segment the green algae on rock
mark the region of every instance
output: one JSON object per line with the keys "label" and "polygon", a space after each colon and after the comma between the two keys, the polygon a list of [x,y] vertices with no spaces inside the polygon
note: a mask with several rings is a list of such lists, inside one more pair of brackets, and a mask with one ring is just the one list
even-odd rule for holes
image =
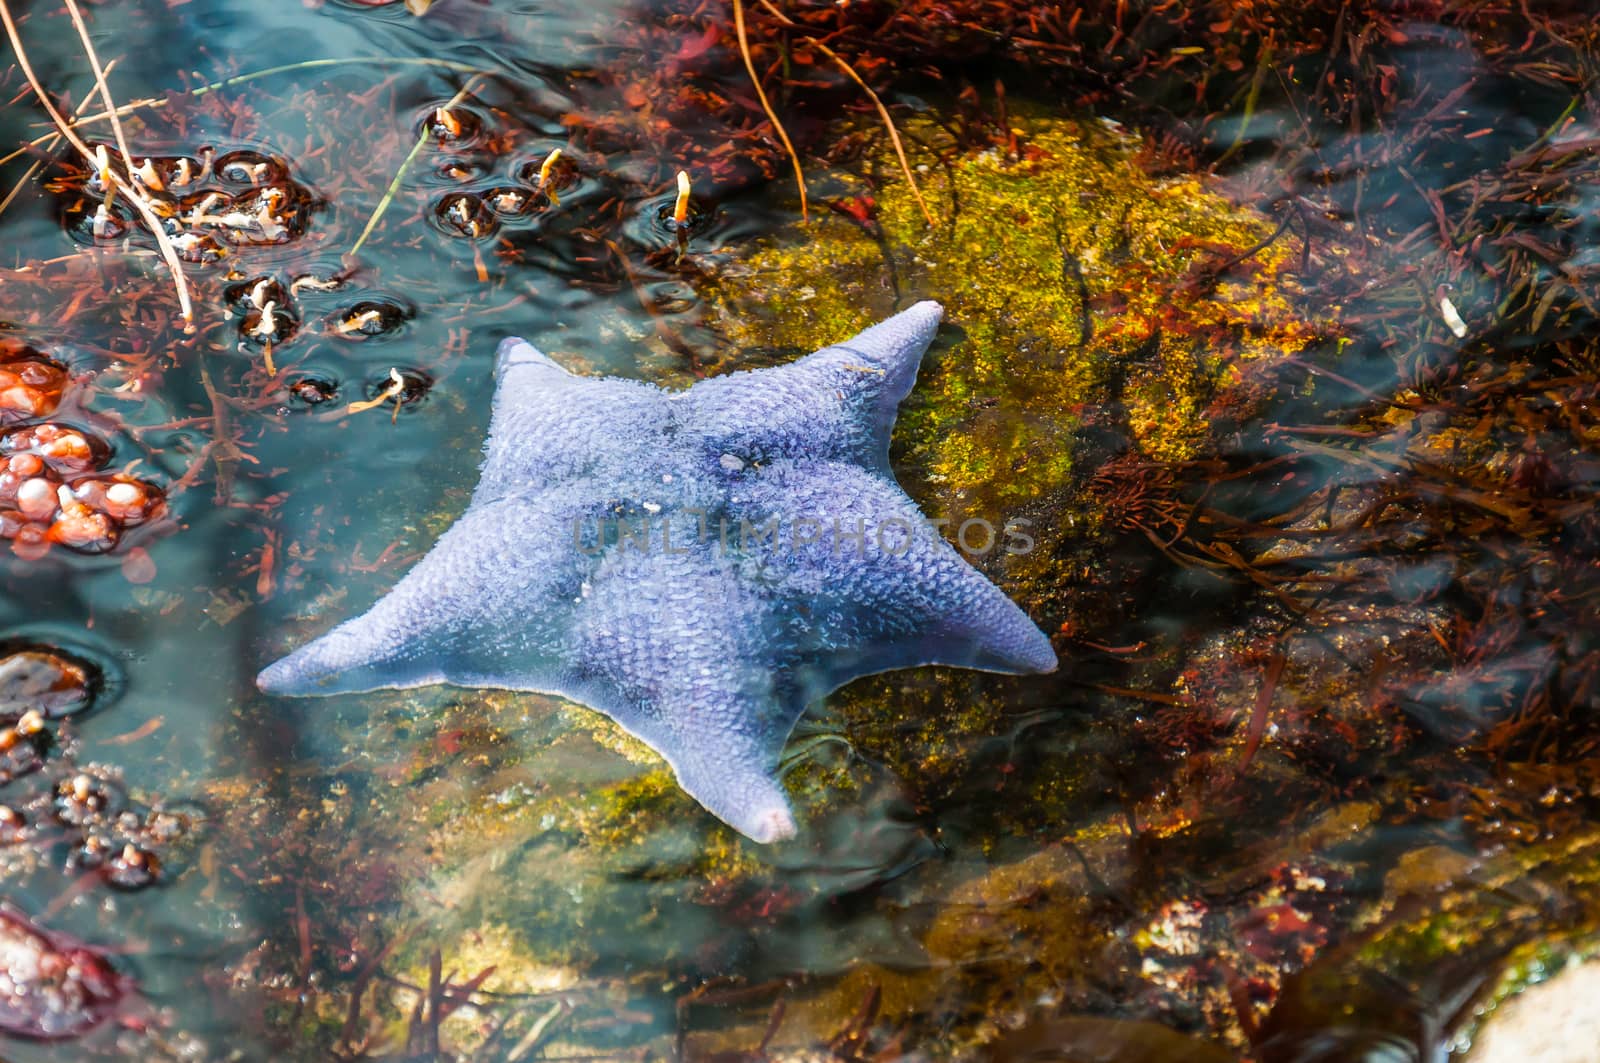
{"label": "green algae on rock", "polygon": [[1071,439],[1091,404],[1121,402],[1138,448],[1155,460],[1192,458],[1206,436],[1208,399],[1247,360],[1299,351],[1312,339],[1312,329],[1294,315],[1286,267],[1291,254],[1264,217],[1232,204],[1198,177],[1154,178],[1139,164],[1137,139],[1113,126],[1040,117],[1017,131],[1023,145],[1013,157],[999,148],[963,153],[937,123],[919,118],[906,125],[923,194],[933,203],[940,224],[930,229],[886,149],[869,161],[883,176],[804,228],[760,245],[720,272],[709,291],[719,331],[738,345],[804,349],[815,336],[848,335],[916,292],[940,299],[962,340],[929,356],[896,430],[901,468],[957,512],[990,513],[1039,499],[1067,485],[1074,468]]}

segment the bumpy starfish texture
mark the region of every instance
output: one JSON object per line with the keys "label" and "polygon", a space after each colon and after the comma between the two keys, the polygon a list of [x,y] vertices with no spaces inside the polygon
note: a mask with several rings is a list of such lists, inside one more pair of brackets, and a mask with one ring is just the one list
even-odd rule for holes
{"label": "bumpy starfish texture", "polygon": [[638,382],[574,376],[519,338],[502,342],[486,461],[469,508],[419,563],[374,607],[260,672],[259,689],[282,695],[322,695],[442,683],[554,693],[603,712],[666,758],[683,789],[724,822],[760,843],[794,836],[796,824],[777,775],[782,746],[805,707],[856,676],[934,663],[1010,673],[1049,672],[1058,665],[1051,643],[1018,607],[943,541],[895,482],[888,461],[890,429],[943,313],[938,303],[923,302],[855,336],[785,366],[713,377],[677,393]]}

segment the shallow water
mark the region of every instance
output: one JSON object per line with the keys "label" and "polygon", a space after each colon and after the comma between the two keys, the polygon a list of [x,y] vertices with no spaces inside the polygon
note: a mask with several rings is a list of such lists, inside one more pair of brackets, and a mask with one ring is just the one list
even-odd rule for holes
{"label": "shallow water", "polygon": [[[900,479],[927,510],[1045,485],[1017,506],[1052,528],[1048,565],[987,569],[1055,635],[1064,673],[1025,680],[923,669],[860,681],[801,724],[790,785],[807,830],[792,846],[747,845],[678,794],[659,765],[594,715],[551,698],[442,688],[293,702],[256,693],[255,671],[381,596],[464,507],[476,474],[498,340],[524,334],[574,369],[683,387],[709,371],[782,362],[804,346],[783,289],[849,213],[861,157],[815,178],[841,209],[800,231],[784,170],[765,183],[749,167],[697,187],[695,228],[681,260],[665,218],[675,168],[659,131],[590,133],[583,123],[650,113],[592,70],[689,59],[638,54],[623,3],[559,7],[441,0],[426,17],[343,2],[313,7],[197,2],[93,9],[96,43],[124,100],[281,65],[339,58],[177,101],[129,135],[158,156],[253,151],[284,162],[305,199],[290,237],[195,268],[198,339],[178,335],[160,271],[86,235],[67,193],[27,190],[3,215],[6,268],[71,257],[0,281],[0,313],[12,335],[78,374],[62,418],[113,443],[110,462],[170,491],[170,515],[107,553],[0,559],[0,636],[77,653],[106,677],[90,713],[67,724],[43,769],[0,790],[16,806],[99,764],[142,806],[170,809],[185,825],[151,887],[114,891],[58,836],[4,848],[5,897],[44,926],[102,948],[131,982],[117,1015],[74,1041],[6,1040],[6,1058],[326,1059],[370,1034],[375,1058],[515,1058],[517,1049],[600,1059],[830,1045],[831,1058],[1038,1058],[1039,1045],[1113,1045],[1120,1059],[1201,1058],[1190,1033],[1267,1060],[1305,1059],[1349,1034],[1322,1001],[1357,1000],[1368,1037],[1429,1059],[1516,947],[1576,950],[1593,935],[1586,705],[1594,700],[1584,580],[1592,563],[1594,321],[1580,299],[1509,295],[1426,227],[1473,197],[1459,188],[1555,131],[1578,142],[1593,121],[1562,86],[1475,56],[1492,48],[1438,25],[1395,30],[1378,65],[1422,101],[1376,126],[1301,132],[1305,91],[1236,93],[1200,139],[1232,195],[1259,210],[1238,232],[1204,232],[1231,267],[1285,216],[1281,271],[1305,339],[1252,366],[1264,382],[1236,424],[1204,402],[1223,388],[1191,347],[1287,334],[1276,303],[1177,279],[1212,263],[1153,223],[1160,258],[1132,234],[1080,268],[1080,284],[1144,276],[1198,305],[1247,305],[1217,325],[1102,291],[1078,304],[1097,337],[1068,373],[1039,373],[1060,346],[1018,301],[1004,314],[1005,372],[1039,390],[1036,408],[944,406],[934,381],[959,378],[988,322],[958,314],[935,347],[894,452]],[[1497,354],[1565,345],[1550,404],[1572,403],[1571,421],[1498,423],[1472,403],[1492,392]],[[1033,419],[1073,457],[1070,474],[1044,480],[1037,443],[963,497],[942,467],[938,440],[969,430],[1002,444]],[[1561,248],[1535,271],[1561,270],[1582,291],[1595,184],[1553,201],[1494,206],[1507,228]],[[910,290],[945,274],[908,256],[887,276],[811,262],[801,321],[837,296],[880,312],[943,292]],[[466,239],[439,215],[459,196],[530,186],[552,147],[573,162],[554,206]],[[76,102],[92,85],[64,14],[39,7],[20,25],[40,77]],[[474,76],[411,59],[476,69],[459,142],[425,141],[337,289],[293,284],[336,275],[431,114]],[[269,378],[240,292],[273,278],[296,318]],[[432,957],[456,987],[495,967],[448,1023],[417,1002]],[[1190,452],[1140,427],[1150,406],[1227,427]],[[1396,146],[1392,130],[1440,105],[1462,114],[1454,137]],[[1432,969],[1440,900],[1483,914]],[[1012,88],[1012,108],[1037,130],[1080,111]],[[344,405],[380,393],[394,367],[411,383],[404,402],[349,415]],[[928,86],[903,102],[955,123],[962,105]],[[18,103],[0,118],[7,144],[36,134],[34,110]],[[1101,130],[1080,138],[1120,167],[1135,149]],[[1119,472],[1131,438],[1174,463]],[[1089,381],[1069,400],[1045,394],[1082,362]],[[1138,313],[1160,322],[1148,344],[1116,332]],[[1439,306],[1445,295],[1473,332],[1459,343]],[[1518,446],[1555,471],[1505,471]],[[1501,477],[1486,487],[1459,470],[1475,463]],[[1317,537],[1371,506],[1347,537]],[[339,329],[374,308],[381,330]],[[892,175],[875,192],[890,225]]]}

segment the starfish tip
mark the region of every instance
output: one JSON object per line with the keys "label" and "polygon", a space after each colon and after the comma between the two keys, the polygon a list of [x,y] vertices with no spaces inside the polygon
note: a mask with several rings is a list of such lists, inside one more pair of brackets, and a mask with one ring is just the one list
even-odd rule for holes
{"label": "starfish tip", "polygon": [[933,300],[922,300],[875,326],[889,334],[887,338],[917,352],[919,358],[922,350],[931,343],[943,319],[944,311],[942,304]]}
{"label": "starfish tip", "polygon": [[751,839],[761,844],[769,844],[794,838],[797,833],[797,824],[790,810],[784,807],[778,807],[765,810],[757,814],[746,832]]}
{"label": "starfish tip", "polygon": [[338,677],[340,670],[320,665],[314,655],[322,644],[319,639],[260,670],[255,679],[255,686],[262,693],[276,696],[297,697],[318,696],[342,692],[334,687],[334,682]]}
{"label": "starfish tip", "polygon": [[552,359],[522,338],[513,336],[502,340],[496,349],[495,364],[495,373],[501,374],[514,367],[525,365],[560,368]]}
{"label": "starfish tip", "polygon": [[271,695],[292,696],[301,692],[302,684],[296,682],[291,667],[285,667],[291,664],[289,658],[284,658],[261,670],[255,678],[255,686],[260,692]]}

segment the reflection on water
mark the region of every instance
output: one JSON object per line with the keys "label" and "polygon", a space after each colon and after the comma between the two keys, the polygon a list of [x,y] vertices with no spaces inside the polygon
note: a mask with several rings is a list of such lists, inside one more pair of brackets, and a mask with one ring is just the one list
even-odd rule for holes
{"label": "reflection on water", "polygon": [[[40,993],[0,996],[7,1059],[522,1058],[817,1051],[824,1058],[1263,1058],[1435,1058],[1508,969],[1527,978],[1594,935],[1593,628],[1596,114],[1571,73],[1596,55],[1579,31],[1293,13],[1307,52],[1267,41],[1248,14],[1190,22],[1119,24],[1109,12],[1016,25],[1031,54],[954,55],[923,8],[866,32],[845,7],[832,39],[896,108],[915,190],[859,91],[814,44],[822,10],[751,15],[755,57],[808,160],[813,220],[804,226],[724,13],[441,0],[420,20],[399,5],[194,3],[90,12],[118,98],[159,97],[127,122],[194,286],[197,329],[185,336],[154,242],[91,166],[61,155],[5,209],[0,342],[0,801],[3,962]],[[792,845],[750,846],[698,810],[649,752],[592,713],[550,697],[436,688],[293,703],[254,692],[258,667],[374,602],[465,508],[487,423],[492,351],[505,335],[528,335],[570,368],[680,386],[711,372],[773,364],[924,296],[958,306],[906,405],[894,455],[898,477],[929,512],[1022,512],[1041,530],[1039,551],[988,569],[1047,629],[1070,667],[1044,680],[925,669],[863,679],[811,714],[791,742],[787,785],[806,830]],[[19,24],[39,76],[75,107],[93,85],[65,12],[36,5]],[[694,175],[694,221],[684,250],[668,221],[678,167]],[[0,118],[9,146],[42,133],[21,103]],[[1176,96],[1164,70],[1215,63]],[[213,80],[325,59],[229,86]]]}

